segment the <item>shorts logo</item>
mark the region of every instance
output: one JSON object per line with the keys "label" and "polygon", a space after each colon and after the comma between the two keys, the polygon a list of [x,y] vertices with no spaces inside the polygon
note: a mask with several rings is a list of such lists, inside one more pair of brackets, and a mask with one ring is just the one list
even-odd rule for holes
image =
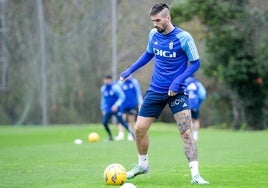
{"label": "shorts logo", "polygon": [[188,106],[187,103],[185,103],[184,99],[176,99],[170,103],[170,106],[173,107],[179,105],[181,105],[181,107],[187,107]]}

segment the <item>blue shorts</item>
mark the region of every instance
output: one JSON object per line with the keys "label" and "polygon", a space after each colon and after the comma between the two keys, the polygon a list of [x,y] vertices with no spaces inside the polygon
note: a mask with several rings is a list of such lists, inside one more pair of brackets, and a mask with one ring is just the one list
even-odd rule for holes
{"label": "blue shorts", "polygon": [[191,109],[191,113],[192,119],[196,119],[194,120],[199,119],[199,109]]}
{"label": "blue shorts", "polygon": [[156,93],[152,91],[147,91],[142,105],[139,112],[139,116],[146,117],[153,117],[158,118],[166,105],[167,103],[173,114],[174,114],[181,111],[186,109],[190,109],[190,108],[187,95],[183,93],[182,94],[178,94],[175,96],[170,96],[169,97],[167,93]]}
{"label": "blue shorts", "polygon": [[138,108],[125,108],[124,110],[123,108],[123,113],[135,116],[137,116],[138,112]]}

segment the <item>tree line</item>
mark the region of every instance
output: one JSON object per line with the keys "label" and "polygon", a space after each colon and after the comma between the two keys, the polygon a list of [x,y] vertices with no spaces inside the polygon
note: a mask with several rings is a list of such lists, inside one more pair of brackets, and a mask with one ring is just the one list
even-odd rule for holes
{"label": "tree line", "polygon": [[[172,16],[174,23],[186,28],[195,37],[201,56],[202,66],[197,75],[208,89],[208,96],[201,110],[201,120],[204,126],[217,125],[238,129],[244,126],[260,129],[265,128],[265,121],[267,105],[267,68],[266,64],[267,50],[267,3],[263,1],[252,2],[248,1],[227,1],[205,0],[173,1],[166,1],[172,8]],[[48,111],[49,124],[80,124],[100,122],[101,116],[99,108],[99,89],[102,83],[102,75],[112,72],[111,7],[111,1],[104,0],[78,1],[49,1],[43,1],[45,39],[46,43]],[[9,56],[7,74],[7,88],[0,91],[0,124],[4,125],[8,124],[15,125],[41,124],[42,114],[42,103],[41,72],[37,4],[35,0],[22,1],[7,1],[5,20],[9,31],[3,36],[7,47]],[[117,46],[118,73],[134,62],[145,49],[148,33],[152,26],[148,11],[156,1],[134,1],[117,0]],[[144,94],[150,79],[151,63],[142,70],[133,75],[140,81]],[[174,121],[166,109],[159,120],[169,122]],[[261,3],[262,7],[256,7]],[[200,21],[200,25],[195,24]]]}

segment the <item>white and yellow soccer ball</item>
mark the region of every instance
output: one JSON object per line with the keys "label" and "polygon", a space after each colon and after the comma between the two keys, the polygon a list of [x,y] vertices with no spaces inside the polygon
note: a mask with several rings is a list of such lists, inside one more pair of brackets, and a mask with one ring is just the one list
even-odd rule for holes
{"label": "white and yellow soccer ball", "polygon": [[126,170],[122,165],[117,163],[113,163],[106,167],[106,168],[103,175],[104,176],[104,180],[107,185],[122,185],[126,180]]}
{"label": "white and yellow soccer ball", "polygon": [[134,184],[130,183],[125,183],[121,186],[119,187],[121,188],[137,188]]}
{"label": "white and yellow soccer ball", "polygon": [[95,132],[91,132],[88,136],[89,143],[90,142],[98,142],[100,138],[99,134]]}

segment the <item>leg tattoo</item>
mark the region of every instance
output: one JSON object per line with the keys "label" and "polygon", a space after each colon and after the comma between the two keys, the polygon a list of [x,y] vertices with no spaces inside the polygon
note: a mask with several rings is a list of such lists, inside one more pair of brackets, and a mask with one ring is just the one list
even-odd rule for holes
{"label": "leg tattoo", "polygon": [[184,151],[187,158],[189,162],[198,160],[197,149],[195,142],[192,136],[191,129],[191,119],[190,110],[184,110],[173,115],[178,125],[179,131],[184,143]]}

